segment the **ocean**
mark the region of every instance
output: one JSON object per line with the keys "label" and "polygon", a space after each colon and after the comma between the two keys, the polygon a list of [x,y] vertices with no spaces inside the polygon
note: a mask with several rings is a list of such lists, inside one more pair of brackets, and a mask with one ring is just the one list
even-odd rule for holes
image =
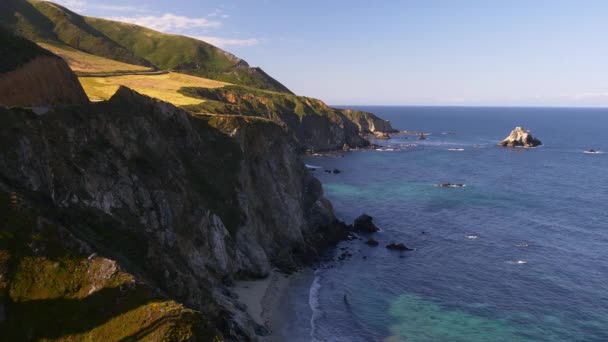
{"label": "ocean", "polygon": [[[416,136],[394,135],[392,139],[378,142],[385,149],[346,152],[343,157],[329,156],[305,157],[305,163],[328,169],[340,169],[340,174],[315,171],[339,218],[350,223],[360,214],[368,213],[382,230],[372,236],[381,244],[372,248],[360,240],[342,242],[334,252],[336,256],[348,250],[352,257],[323,264],[320,268],[296,276],[283,303],[285,321],[277,329],[288,341],[468,341],[608,341],[608,154],[583,154],[588,149],[608,151],[608,109],[535,108],[390,107],[354,107],[373,112],[388,120],[398,129],[426,132],[427,140],[418,140]],[[545,144],[533,149],[496,147],[517,125],[527,128]],[[383,247],[391,242],[401,242],[415,250],[401,253]],[[463,188],[443,188],[433,186],[440,182],[463,183]]]}

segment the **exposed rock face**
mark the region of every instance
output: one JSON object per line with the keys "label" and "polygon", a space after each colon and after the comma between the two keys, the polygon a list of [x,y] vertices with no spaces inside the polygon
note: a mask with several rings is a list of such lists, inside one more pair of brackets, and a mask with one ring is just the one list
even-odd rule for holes
{"label": "exposed rock face", "polygon": [[391,137],[388,133],[382,132],[374,132],[374,136],[378,139],[390,139]]}
{"label": "exposed rock face", "polygon": [[71,104],[83,104],[88,102],[88,98],[77,79],[69,67],[62,59],[39,47],[35,44],[25,39],[17,37],[0,28],[0,55],[2,59],[0,69],[0,105],[9,106],[35,107]]}
{"label": "exposed rock face", "polygon": [[345,115],[358,126],[360,131],[364,133],[374,133],[378,132],[383,133],[397,133],[398,130],[393,129],[389,121],[380,118],[372,113],[362,111],[358,111],[349,109],[346,109],[341,111]]}
{"label": "exposed rock face", "polygon": [[216,319],[223,319],[221,312],[230,312],[231,319],[219,325],[224,335],[244,339],[254,335],[254,328],[231,299],[221,293],[221,278],[241,275],[264,276],[273,264],[282,266],[318,253],[322,247],[343,236],[344,226],[336,224],[331,204],[324,198],[320,182],[310,175],[296,153],[292,138],[274,123],[264,119],[229,116],[194,117],[170,105],[146,97],[122,87],[110,101],[55,110],[42,117],[21,109],[0,109],[0,186],[9,189],[18,189],[42,201],[44,210],[60,218],[74,235],[91,246],[92,250],[114,260],[127,271],[167,296]]}
{"label": "exposed rock face", "polygon": [[498,144],[499,146],[516,147],[535,147],[543,144],[541,141],[532,136],[529,130],[525,130],[521,127],[516,127],[510,134],[510,135]]}

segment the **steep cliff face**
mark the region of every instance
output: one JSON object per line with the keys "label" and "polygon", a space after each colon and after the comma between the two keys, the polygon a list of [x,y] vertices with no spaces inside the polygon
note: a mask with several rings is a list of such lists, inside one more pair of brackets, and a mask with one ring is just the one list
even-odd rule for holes
{"label": "steep cliff face", "polygon": [[351,147],[365,147],[371,144],[361,134],[379,131],[388,133],[393,131],[389,122],[382,120],[370,113],[343,110],[330,107],[320,100],[316,99],[237,86],[229,86],[217,89],[197,88],[182,88],[180,92],[188,96],[207,100],[199,105],[183,107],[191,112],[221,114],[231,114],[263,117],[271,120],[287,128],[301,148],[313,150],[331,150],[341,148],[345,144]]}
{"label": "steep cliff face", "polygon": [[[221,279],[236,276],[264,276],[273,264],[284,267],[316,253],[318,247],[331,242],[342,233],[335,220],[331,206],[323,196],[319,182],[308,174],[287,134],[273,122],[257,118],[201,116],[195,117],[170,105],[146,97],[122,87],[110,101],[59,109],[40,117],[26,110],[0,108],[0,183],[6,191],[16,191],[29,200],[41,200],[40,208],[62,224],[75,238],[90,246],[90,250],[110,260],[160,295],[201,312],[225,335],[246,337],[253,335],[253,324],[245,319],[236,324],[227,312],[235,312],[235,302],[221,293]],[[79,292],[83,300],[90,297]]]}
{"label": "steep cliff face", "polygon": [[0,29],[0,79],[0,105],[9,106],[40,106],[74,104],[82,104],[88,102],[85,92],[67,64],[60,58],[41,48],[26,39],[19,38],[4,30]]}
{"label": "steep cliff face", "polygon": [[40,208],[45,206],[39,200],[29,200],[21,193],[10,190],[0,183],[0,307],[0,339],[7,341],[36,340],[74,340],[117,341],[122,339],[185,340],[195,337],[210,339],[218,335],[212,320],[205,320],[199,313],[169,299],[124,271],[115,261],[96,254],[91,246],[75,236],[54,217]]}
{"label": "steep cliff face", "polygon": [[389,121],[380,118],[372,113],[362,111],[358,111],[349,109],[345,109],[340,111],[358,126],[360,132],[367,133],[395,133],[399,131],[394,129],[393,129]]}

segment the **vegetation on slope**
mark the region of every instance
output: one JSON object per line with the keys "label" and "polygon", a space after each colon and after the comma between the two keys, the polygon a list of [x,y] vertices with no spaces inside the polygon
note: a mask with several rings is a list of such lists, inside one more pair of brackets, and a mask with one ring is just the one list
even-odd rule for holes
{"label": "vegetation on slope", "polygon": [[80,77],[79,79],[85,91],[91,100],[96,101],[106,100],[113,96],[114,94],[121,85],[135,90],[140,93],[171,103],[177,106],[198,104],[204,101],[202,99],[185,95],[178,91],[183,87],[198,87],[213,88],[225,86],[227,83],[217,81],[178,73],[171,72],[155,75],[138,74],[96,77],[92,76]]}
{"label": "vegetation on slope", "polygon": [[184,108],[192,112],[216,114],[233,114],[265,117],[271,119],[278,115],[286,113],[292,113],[300,117],[308,115],[314,115],[325,116],[331,118],[338,118],[339,114],[339,110],[330,107],[320,100],[301,96],[257,89],[241,86],[232,85],[219,88],[184,87],[178,92],[186,96],[208,100],[196,106],[185,106]]}
{"label": "vegetation on slope", "polygon": [[301,148],[315,150],[328,150],[340,148],[345,144],[351,147],[363,147],[368,146],[369,142],[361,137],[358,126],[342,113],[342,110],[330,107],[320,100],[306,97],[233,85],[220,88],[206,88],[184,87],[179,92],[187,96],[203,99],[206,101],[196,105],[182,106],[187,110],[194,113],[209,114],[227,114],[264,117],[278,123],[292,133]]}
{"label": "vegetation on slope", "polygon": [[82,52],[68,46],[64,45],[45,43],[38,43],[38,45],[50,51],[65,60],[73,71],[78,75],[97,74],[103,73],[108,74],[134,73],[143,72],[149,72],[153,70],[152,68],[148,67],[120,62],[105,58]]}
{"label": "vegetation on slope", "polygon": [[126,63],[166,70],[174,70],[216,80],[289,93],[287,88],[258,68],[252,68],[244,61],[216,47],[202,41],[187,37],[162,33],[136,25],[107,20],[81,16],[53,3],[39,0],[4,0],[0,5],[0,23],[31,40],[64,44],[84,52]]}
{"label": "vegetation on slope", "polygon": [[102,33],[88,26],[82,17],[58,5],[49,2],[37,0],[30,1],[20,0],[4,0],[0,13],[0,22],[26,38],[35,41],[62,43],[82,51],[128,63],[146,66],[151,66],[151,63],[142,58],[138,57],[117,43],[108,38]]}
{"label": "vegetation on slope", "polygon": [[120,269],[114,261],[90,253],[88,246],[75,238],[67,229],[45,218],[42,211],[36,208],[41,202],[28,202],[21,193],[0,191],[0,255],[0,340],[46,340],[71,341],[82,340],[105,341],[132,340],[162,340],[185,341],[208,334],[213,335],[213,329],[203,327],[201,314],[172,301],[164,299]]}

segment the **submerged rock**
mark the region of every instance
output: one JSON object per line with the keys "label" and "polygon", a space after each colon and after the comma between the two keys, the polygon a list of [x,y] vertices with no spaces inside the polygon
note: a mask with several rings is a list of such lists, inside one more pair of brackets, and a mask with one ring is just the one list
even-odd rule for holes
{"label": "submerged rock", "polygon": [[463,187],[467,185],[460,183],[453,183],[446,182],[442,183],[436,184],[437,187]]}
{"label": "submerged rock", "polygon": [[407,246],[402,243],[391,243],[386,246],[387,249],[401,251],[408,251],[413,249],[407,247]]}
{"label": "submerged rock", "polygon": [[367,214],[363,214],[354,220],[354,230],[357,231],[367,233],[373,233],[379,231],[379,228],[372,222],[373,218]]}
{"label": "submerged rock", "polygon": [[372,238],[369,239],[364,243],[370,246],[378,246],[379,244],[379,242]]}
{"label": "submerged rock", "polygon": [[532,136],[529,130],[526,130],[518,126],[510,134],[510,135],[498,144],[499,146],[514,147],[535,147],[543,144],[539,139]]}

